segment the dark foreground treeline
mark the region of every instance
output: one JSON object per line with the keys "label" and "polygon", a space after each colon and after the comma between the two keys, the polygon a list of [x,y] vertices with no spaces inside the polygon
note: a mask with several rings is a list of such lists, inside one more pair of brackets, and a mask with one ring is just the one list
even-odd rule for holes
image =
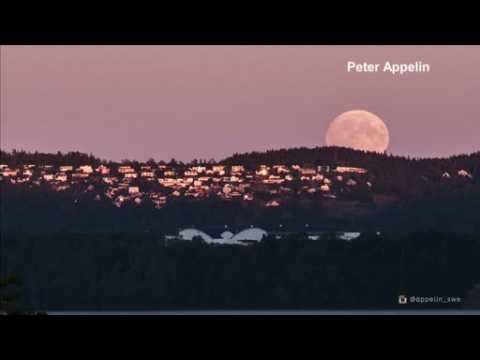
{"label": "dark foreground treeline", "polygon": [[468,294],[480,281],[480,236],[457,235],[428,231],[401,236],[393,234],[365,234],[350,243],[331,236],[315,241],[306,240],[301,234],[282,240],[269,238],[249,246],[233,245],[208,245],[196,240],[190,241],[165,242],[161,236],[150,234],[90,234],[60,233],[48,235],[3,234],[5,254],[3,258],[8,274],[16,274],[23,281],[21,305],[26,310],[115,310],[208,309],[369,309],[405,308],[409,305],[398,305],[398,295],[461,297],[463,303],[436,305],[416,305],[425,308],[447,308],[480,307],[477,295]]}

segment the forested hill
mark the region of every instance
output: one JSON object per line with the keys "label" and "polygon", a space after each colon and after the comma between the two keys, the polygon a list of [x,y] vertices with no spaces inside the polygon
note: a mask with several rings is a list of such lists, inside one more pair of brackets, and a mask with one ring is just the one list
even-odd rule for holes
{"label": "forested hill", "polygon": [[[321,147],[311,148],[301,147],[297,148],[271,150],[260,152],[236,153],[219,162],[228,165],[234,165],[241,164],[252,167],[264,164],[268,165],[283,164],[290,165],[295,164],[304,165],[308,164],[315,165],[346,165],[364,167],[375,173],[377,169],[382,170],[407,168],[414,169],[429,169],[443,172],[463,169],[472,173],[480,173],[480,151],[470,154],[457,155],[446,158],[428,158],[420,159],[362,151],[339,147]],[[8,152],[1,150],[0,155],[0,163],[11,165],[31,164],[42,165],[48,164],[53,165],[63,165],[67,164],[78,166],[87,164],[94,165],[114,162],[101,159],[93,155],[75,151],[63,153],[62,152],[52,153],[17,151]],[[173,158],[169,163],[176,162]],[[130,163],[135,161],[123,160]],[[151,158],[148,162],[155,162]],[[166,163],[164,160],[159,163]]]}
{"label": "forested hill", "polygon": [[31,152],[13,150],[12,152],[0,151],[0,163],[12,166],[27,164],[44,165],[50,165],[59,166],[68,164],[69,165],[77,166],[89,164],[90,165],[97,165],[104,161],[103,161],[91,154],[82,153],[77,151],[64,153],[60,152],[55,153]]}
{"label": "forested hill", "polygon": [[480,151],[470,154],[457,155],[446,158],[423,158],[419,159],[357,150],[341,147],[320,147],[312,148],[301,147],[297,148],[270,150],[263,152],[236,153],[220,162],[227,164],[241,164],[249,166],[284,164],[292,165],[293,164],[303,165],[307,164],[318,165],[346,165],[364,167],[374,172],[377,170],[387,171],[390,169],[401,169],[401,168],[438,170],[438,172],[453,171],[459,169],[463,169],[473,173],[480,170]]}

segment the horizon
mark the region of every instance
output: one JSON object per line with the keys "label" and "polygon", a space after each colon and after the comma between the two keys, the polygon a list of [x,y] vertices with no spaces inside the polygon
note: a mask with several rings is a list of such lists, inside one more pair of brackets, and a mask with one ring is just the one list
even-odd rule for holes
{"label": "horizon", "polygon": [[[364,109],[376,115],[385,123],[390,135],[387,151],[391,155],[415,158],[442,158],[478,151],[479,115],[476,94],[480,93],[480,47],[476,46],[145,46],[38,46],[1,46],[1,129],[0,138],[3,149],[10,151],[15,148],[49,153],[75,151],[95,154],[100,158],[118,162],[124,159],[172,159],[189,163],[195,158],[220,160],[237,153],[299,147],[321,147],[325,145],[327,129],[334,119],[344,112],[355,109]],[[394,62],[414,62],[420,60],[430,65],[430,72],[397,75],[383,72],[371,73],[347,71],[347,62],[383,63],[388,60]]]}
{"label": "horizon", "polygon": [[[440,157],[412,157],[401,155],[392,154],[387,151],[383,153],[350,148],[349,147],[335,146],[325,146],[307,147],[303,146],[297,147],[273,149],[269,149],[262,151],[258,151],[254,150],[241,153],[234,153],[221,159],[215,159],[193,158],[186,161],[174,158],[168,159],[159,159],[151,158],[157,163],[165,163],[167,164],[174,159],[178,163],[186,164],[191,164],[196,160],[200,163],[207,163],[214,159],[214,163],[221,163],[227,159],[236,155],[260,154],[263,153],[281,151],[291,151],[303,149],[310,150],[319,150],[333,148],[356,152],[360,152],[369,155],[373,155],[391,157],[399,159],[404,159],[413,161],[424,160],[442,160],[464,156],[472,156],[480,154],[480,149],[472,152],[466,153],[453,154],[448,156]],[[10,150],[0,149],[1,152],[5,152],[7,154],[13,155],[13,151],[19,153],[23,152],[30,155],[37,153],[45,155],[56,155],[60,152],[62,156],[71,153],[79,153],[83,155],[92,156],[96,159],[102,162],[116,163],[131,162],[145,163],[152,159],[139,160],[134,158],[127,158],[119,160],[114,160],[97,156],[96,154],[83,152],[76,150],[46,152],[36,151],[29,151],[22,149],[12,149]]]}

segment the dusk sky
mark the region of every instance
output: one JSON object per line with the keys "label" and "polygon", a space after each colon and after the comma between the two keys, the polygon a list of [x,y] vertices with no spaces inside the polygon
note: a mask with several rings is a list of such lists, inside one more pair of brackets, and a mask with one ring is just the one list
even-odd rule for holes
{"label": "dusk sky", "polygon": [[[49,152],[77,150],[112,160],[130,159],[145,160],[151,157],[157,160],[221,159],[236,152],[306,146],[324,146],[327,127],[336,116],[348,110],[363,109],[371,112],[383,119],[390,133],[389,152],[393,154],[426,157],[469,153],[480,150],[480,46],[164,46],[1,46],[1,148]],[[430,65],[430,72],[395,75],[388,73],[347,73],[347,61],[382,63],[388,60],[396,63],[421,61]]]}

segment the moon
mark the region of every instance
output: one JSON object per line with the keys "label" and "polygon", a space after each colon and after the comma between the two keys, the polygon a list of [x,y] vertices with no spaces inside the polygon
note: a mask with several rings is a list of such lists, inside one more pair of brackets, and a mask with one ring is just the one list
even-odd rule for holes
{"label": "moon", "polygon": [[359,150],[369,151],[383,153],[388,148],[390,139],[388,128],[381,118],[370,112],[363,110],[352,110],[343,113],[336,117],[330,124],[326,133],[326,142],[328,146],[336,146],[347,147]]}

